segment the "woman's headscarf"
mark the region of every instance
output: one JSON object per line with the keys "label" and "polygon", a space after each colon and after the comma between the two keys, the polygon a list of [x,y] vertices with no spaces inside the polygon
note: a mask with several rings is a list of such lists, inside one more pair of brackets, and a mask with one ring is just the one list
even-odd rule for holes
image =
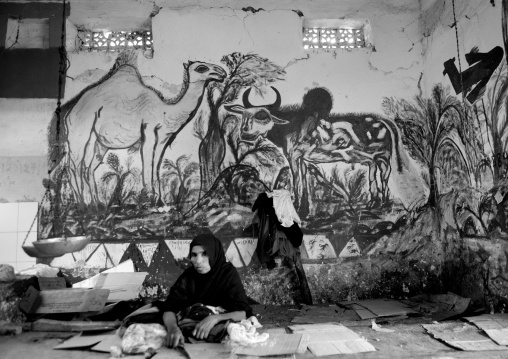
{"label": "woman's headscarf", "polygon": [[194,238],[190,244],[189,253],[189,259],[191,256],[192,247],[199,246],[203,247],[206,252],[207,257],[208,256],[211,269],[208,273],[215,272],[226,263],[226,259],[222,244],[219,239],[212,234],[200,234]]}

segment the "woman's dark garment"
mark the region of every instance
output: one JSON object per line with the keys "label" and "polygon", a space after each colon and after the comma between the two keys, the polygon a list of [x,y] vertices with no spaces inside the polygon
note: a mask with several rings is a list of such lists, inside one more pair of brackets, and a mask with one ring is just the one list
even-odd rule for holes
{"label": "woman's dark garment", "polygon": [[[209,315],[213,315],[212,311],[201,303],[197,303],[179,312],[177,316],[178,325],[182,332],[185,338],[191,338],[198,340],[192,334],[197,324]],[[230,320],[226,320],[219,323],[214,326],[205,340],[208,342],[219,343],[224,339],[227,334],[227,325],[232,322]]]}
{"label": "woman's dark garment", "polygon": [[162,313],[169,311],[176,313],[197,303],[201,303],[211,306],[219,306],[223,308],[228,312],[239,311],[245,311],[248,318],[252,313],[252,308],[249,306],[243,285],[236,269],[231,263],[226,262],[226,258],[224,252],[222,244],[216,237],[211,234],[202,234],[195,237],[190,245],[190,252],[194,246],[202,246],[206,252],[209,259],[211,268],[210,272],[203,274],[198,273],[193,266],[186,269],[171,288],[169,295],[165,301],[156,303]]}

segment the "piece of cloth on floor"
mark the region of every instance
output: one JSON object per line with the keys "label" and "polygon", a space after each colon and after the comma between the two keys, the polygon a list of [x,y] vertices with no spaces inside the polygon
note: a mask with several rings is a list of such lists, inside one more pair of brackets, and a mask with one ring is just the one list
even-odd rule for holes
{"label": "piece of cloth on floor", "polygon": [[301,221],[293,205],[290,192],[286,190],[275,190],[272,192],[267,192],[267,196],[273,199],[273,206],[277,217],[283,227],[291,227],[294,223],[301,224]]}
{"label": "piece of cloth on floor", "polygon": [[237,323],[230,323],[227,327],[227,331],[229,335],[230,344],[231,346],[240,345],[245,346],[266,341],[269,337],[269,333],[260,333],[256,331],[258,323],[256,318],[256,323],[251,319],[256,317],[252,317]]}
{"label": "piece of cloth on floor", "polygon": [[127,329],[122,338],[122,352],[128,354],[145,353],[150,348],[157,350],[162,346],[167,334],[166,329],[161,324],[132,324]]}

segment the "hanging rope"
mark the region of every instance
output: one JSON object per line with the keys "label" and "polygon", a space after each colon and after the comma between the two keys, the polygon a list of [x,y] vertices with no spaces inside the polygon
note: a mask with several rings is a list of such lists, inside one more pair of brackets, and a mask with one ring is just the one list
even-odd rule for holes
{"label": "hanging rope", "polygon": [[[55,141],[53,145],[56,147],[56,153],[61,153],[60,143],[61,121],[62,121],[61,114],[62,110],[61,108],[63,93],[64,80],[65,80],[67,71],[69,67],[65,46],[66,16],[66,1],[62,0],[62,13],[61,36],[61,43],[59,49],[59,56],[58,87],[57,107],[55,111],[56,118],[55,135]],[[50,211],[49,213],[53,215],[53,230],[58,233],[59,227],[59,220],[61,216],[61,196],[59,188],[63,187],[61,184],[63,173],[60,174],[56,184],[55,196],[52,201],[50,196]],[[53,168],[56,168],[57,162],[56,164],[57,158],[53,158]],[[48,171],[48,187],[51,180],[51,176],[50,178],[51,171]],[[64,237],[65,235],[65,225],[64,223],[62,230]],[[66,215],[65,211],[62,212]]]}
{"label": "hanging rope", "polygon": [[459,68],[460,78],[461,91],[462,95],[463,106],[465,105],[464,102],[464,98],[465,96],[463,87],[462,74],[459,45],[458,30],[458,23],[456,18],[455,5],[455,0],[452,0],[453,17],[454,21],[455,32],[456,40],[457,56]]}
{"label": "hanging rope", "polygon": [[57,117],[56,130],[56,143],[59,143],[61,117],[61,104],[62,94],[63,80],[66,76],[67,66],[65,46],[65,29],[66,9],[66,5],[65,0],[62,0],[63,4],[62,24],[61,33],[61,45],[59,48],[59,52],[60,58],[59,67],[58,90],[57,107],[55,111]]}

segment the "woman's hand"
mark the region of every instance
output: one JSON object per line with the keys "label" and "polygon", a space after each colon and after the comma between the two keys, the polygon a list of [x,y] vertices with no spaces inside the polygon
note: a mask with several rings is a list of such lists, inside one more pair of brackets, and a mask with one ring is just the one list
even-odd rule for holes
{"label": "woman's hand", "polygon": [[219,323],[220,319],[220,315],[209,315],[196,325],[196,326],[192,334],[195,338],[200,339],[206,339],[214,326]]}
{"label": "woman's hand", "polygon": [[169,312],[164,312],[163,317],[163,321],[167,331],[167,335],[164,341],[164,345],[168,347],[175,348],[179,345],[184,343],[184,337],[181,331],[177,325],[177,321],[176,318],[175,313],[168,311]]}
{"label": "woman's hand", "polygon": [[184,337],[181,331],[178,327],[174,327],[176,328],[168,328],[167,333],[167,335],[164,342],[164,345],[171,348],[175,348],[181,344],[182,346],[184,343]]}

